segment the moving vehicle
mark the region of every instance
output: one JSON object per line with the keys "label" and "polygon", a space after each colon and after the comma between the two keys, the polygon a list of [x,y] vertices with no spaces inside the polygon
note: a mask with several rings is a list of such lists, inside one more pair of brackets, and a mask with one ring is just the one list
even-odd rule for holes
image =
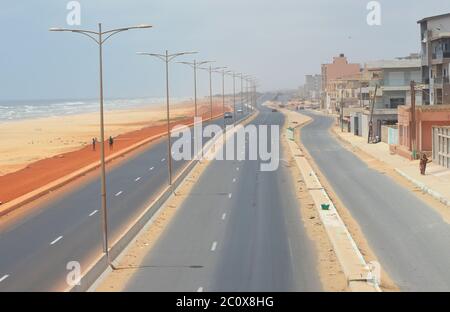
{"label": "moving vehicle", "polygon": [[225,111],[224,116],[225,119],[229,118],[233,118],[233,114],[230,112],[226,112]]}

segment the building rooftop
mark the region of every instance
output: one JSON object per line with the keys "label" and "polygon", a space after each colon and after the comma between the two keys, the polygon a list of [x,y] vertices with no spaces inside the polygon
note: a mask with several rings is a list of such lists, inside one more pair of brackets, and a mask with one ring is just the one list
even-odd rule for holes
{"label": "building rooftop", "polygon": [[371,70],[380,69],[401,68],[417,68],[421,67],[421,59],[419,58],[415,58],[407,59],[403,58],[401,59],[387,60],[383,60],[373,61],[366,63],[366,65],[367,69]]}
{"label": "building rooftop", "polygon": [[426,21],[438,18],[449,17],[450,17],[450,13],[446,13],[444,14],[436,15],[434,16],[426,17],[418,21],[417,22],[417,23],[421,23]]}

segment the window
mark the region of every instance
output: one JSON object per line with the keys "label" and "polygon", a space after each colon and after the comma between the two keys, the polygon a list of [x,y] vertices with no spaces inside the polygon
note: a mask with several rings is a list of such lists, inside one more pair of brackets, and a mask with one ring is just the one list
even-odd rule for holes
{"label": "window", "polygon": [[401,105],[405,105],[405,98],[391,98],[390,101],[390,108],[397,108],[397,106]]}

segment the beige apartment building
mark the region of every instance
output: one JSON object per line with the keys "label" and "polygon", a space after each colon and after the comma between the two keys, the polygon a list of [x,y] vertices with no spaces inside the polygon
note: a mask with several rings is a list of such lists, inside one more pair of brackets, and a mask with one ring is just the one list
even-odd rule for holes
{"label": "beige apartment building", "polygon": [[360,64],[353,63],[349,63],[347,59],[343,53],[338,56],[333,58],[333,62],[328,64],[321,64],[322,86],[322,95],[321,104],[322,108],[326,109],[331,112],[336,110],[336,93],[335,95],[336,81],[342,79],[348,77],[356,76],[360,74]]}
{"label": "beige apartment building", "polygon": [[431,105],[450,104],[450,83],[449,79],[450,63],[450,13],[424,18],[418,21],[420,25],[421,45],[421,50],[422,58],[421,62],[422,68],[422,80],[424,84],[423,101],[424,105]]}

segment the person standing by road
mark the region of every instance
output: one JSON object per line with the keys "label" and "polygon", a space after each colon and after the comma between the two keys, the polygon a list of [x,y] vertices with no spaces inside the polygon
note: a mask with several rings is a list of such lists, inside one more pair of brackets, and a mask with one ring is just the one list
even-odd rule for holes
{"label": "person standing by road", "polygon": [[113,148],[114,140],[112,136],[110,136],[109,139],[109,145],[111,151]]}
{"label": "person standing by road", "polygon": [[95,151],[96,149],[96,140],[97,142],[96,138],[92,138],[92,150]]}
{"label": "person standing by road", "polygon": [[428,160],[428,159],[425,153],[422,153],[422,155],[420,159],[420,171],[421,175],[425,175],[425,174],[427,163],[431,162],[431,160]]}

